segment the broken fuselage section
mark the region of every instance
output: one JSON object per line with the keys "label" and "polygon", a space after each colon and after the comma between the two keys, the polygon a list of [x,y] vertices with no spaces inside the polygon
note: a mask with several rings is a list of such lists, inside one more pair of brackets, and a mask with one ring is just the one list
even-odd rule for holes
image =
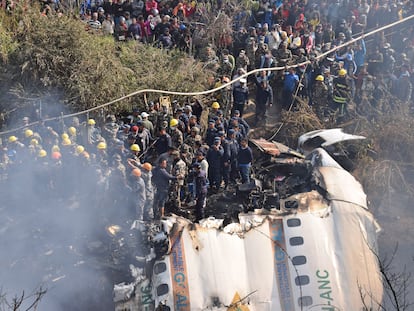
{"label": "broken fuselage section", "polygon": [[383,288],[377,260],[377,234],[379,228],[366,203],[366,196],[361,185],[349,172],[345,170],[322,148],[315,149],[304,156],[280,144],[263,140],[252,140],[251,145],[256,147],[255,182],[217,195],[209,199],[209,215],[215,215],[195,224],[185,217],[173,215],[163,220],[157,230],[150,229],[149,239],[153,255],[147,261],[148,277],[139,278],[135,285],[135,302],[129,310],[177,310],[181,311],[200,310],[258,310],[262,311],[313,310],[361,310],[365,307],[377,307],[382,300]]}

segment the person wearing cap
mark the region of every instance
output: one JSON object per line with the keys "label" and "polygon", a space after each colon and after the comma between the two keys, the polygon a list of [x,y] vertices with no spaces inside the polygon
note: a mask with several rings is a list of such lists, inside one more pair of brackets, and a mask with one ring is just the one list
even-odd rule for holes
{"label": "person wearing cap", "polygon": [[152,139],[151,136],[150,131],[146,128],[145,127],[143,121],[142,122],[141,120],[137,122],[137,126],[138,128],[136,132],[136,142],[140,147],[142,152],[146,152],[146,151],[149,147]]}
{"label": "person wearing cap", "polygon": [[206,159],[209,165],[208,176],[210,185],[213,192],[217,191],[220,187],[222,178],[222,174],[221,170],[222,166],[222,158],[224,154],[224,150],[221,144],[221,137],[216,137],[213,144],[210,147],[206,155]]}
{"label": "person wearing cap", "polygon": [[212,145],[214,143],[214,139],[217,135],[218,130],[217,129],[215,126],[215,121],[214,119],[210,119],[208,123],[208,128],[207,128],[204,140],[208,146]]}
{"label": "person wearing cap", "polygon": [[193,180],[195,187],[195,198],[196,202],[195,207],[195,221],[198,222],[204,218],[204,210],[206,205],[206,201],[208,184],[206,173],[202,168],[200,163],[197,162],[193,164],[194,176]]}
{"label": "person wearing cap", "polygon": [[243,126],[247,137],[247,134],[248,136],[250,130],[250,126],[245,119],[241,116],[240,111],[236,109],[233,113],[233,117],[237,119],[238,120],[238,124]]}
{"label": "person wearing cap", "polygon": [[145,111],[141,113],[142,122],[145,128],[150,132],[152,138],[153,136],[154,138],[154,126],[152,122],[148,119],[150,115],[146,112]]}
{"label": "person wearing cap", "polygon": [[199,123],[198,124],[198,119],[196,115],[191,115],[189,119],[189,132],[186,134],[191,134],[191,130],[192,132],[193,128],[196,128],[197,134],[199,134],[201,130],[201,127]]}
{"label": "person wearing cap", "polygon": [[240,82],[239,86],[235,86],[233,89],[233,111],[238,110],[239,111],[241,116],[243,115],[245,105],[247,104],[249,95],[249,91],[247,85],[247,78],[243,78],[239,80]]}
{"label": "person wearing cap", "polygon": [[199,136],[200,131],[199,127],[195,126],[192,126],[189,135],[188,134],[184,141],[184,144],[189,146],[190,148],[194,149],[195,145],[195,138],[198,134]]}
{"label": "person wearing cap", "polygon": [[182,176],[183,178],[173,181],[171,187],[171,192],[172,196],[171,197],[177,207],[181,209],[182,199],[186,195],[183,193],[185,188],[184,189],[185,180],[187,176],[188,171],[186,162],[183,159],[183,154],[177,150],[174,154],[172,171],[172,175],[177,176]]}

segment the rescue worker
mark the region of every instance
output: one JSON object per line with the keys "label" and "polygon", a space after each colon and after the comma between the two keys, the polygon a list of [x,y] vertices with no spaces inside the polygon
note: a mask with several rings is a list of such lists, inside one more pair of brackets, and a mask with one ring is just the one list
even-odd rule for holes
{"label": "rescue worker", "polygon": [[147,118],[150,116],[147,112],[142,112],[141,114],[142,122],[143,126],[150,132],[151,137],[154,137],[154,127],[153,123]]}
{"label": "rescue worker", "polygon": [[177,154],[174,159],[172,171],[172,175],[177,176],[183,176],[183,178],[182,179],[178,179],[172,183],[172,192],[174,200],[176,204],[175,205],[179,208],[181,208],[181,203],[182,199],[184,196],[182,192],[184,189],[184,182],[187,175],[187,167],[186,162],[182,159],[183,155],[177,152]]}
{"label": "rescue worker", "polygon": [[205,171],[201,169],[201,164],[197,162],[193,165],[194,171],[195,197],[196,201],[195,208],[195,221],[198,222],[202,219],[204,218],[204,209],[206,204],[207,190],[207,180],[206,173]]}
{"label": "rescue worker", "polygon": [[130,154],[128,158],[132,159],[136,161],[139,161],[139,155],[141,150],[138,144],[132,144],[130,147]]}
{"label": "rescue worker", "polygon": [[103,136],[108,145],[112,145],[114,140],[116,139],[116,136],[119,130],[119,126],[116,122],[116,117],[113,115],[110,115],[106,116],[106,121],[102,129],[102,138]]}
{"label": "rescue worker", "polygon": [[158,164],[153,171],[152,181],[155,187],[154,205],[153,206],[154,219],[159,220],[164,214],[165,205],[168,199],[169,188],[171,179],[173,181],[182,177],[180,176],[175,176],[167,172],[166,168],[167,166],[167,160],[161,158],[158,163]]}
{"label": "rescue worker", "polygon": [[159,130],[159,136],[155,143],[154,142],[154,147],[158,156],[168,151],[169,148],[173,146],[172,145],[171,137],[166,131],[166,127],[160,127]]}
{"label": "rescue worker", "polygon": [[146,162],[141,166],[141,171],[142,175],[141,176],[144,181],[145,185],[145,193],[146,199],[144,207],[143,215],[143,219],[144,221],[148,221],[154,218],[153,210],[154,196],[154,189],[152,183],[152,166],[150,163]]}
{"label": "rescue worker", "polygon": [[144,211],[146,203],[146,186],[144,180],[141,176],[142,176],[141,170],[138,168],[134,168],[131,173],[132,177],[133,177],[132,182],[132,195],[133,193],[132,203],[135,208],[135,214],[133,219],[142,220],[140,221],[144,220]]}
{"label": "rescue worker", "polygon": [[316,113],[320,120],[324,120],[328,115],[329,111],[328,104],[328,88],[325,84],[323,75],[318,75],[317,77],[316,75],[314,86],[313,84],[312,97],[313,105]]}
{"label": "rescue worker", "polygon": [[96,162],[102,167],[100,168],[106,169],[108,166],[108,157],[106,149],[107,149],[107,146],[105,142],[99,142],[96,147],[97,151],[96,158]]}
{"label": "rescue worker", "polygon": [[217,113],[220,108],[220,104],[216,101],[212,103],[208,118],[208,120],[210,120],[214,118],[216,115],[217,117]]}
{"label": "rescue worker", "polygon": [[210,119],[208,123],[208,127],[206,131],[205,138],[204,140],[208,146],[210,146],[214,143],[214,139],[217,135],[218,130],[217,129],[215,126],[215,121],[214,119]]}
{"label": "rescue worker", "polygon": [[221,172],[222,162],[222,158],[224,154],[224,150],[221,144],[221,140],[219,136],[214,139],[214,144],[210,147],[207,153],[206,158],[209,165],[209,169],[208,174],[210,185],[213,192],[217,192],[220,187],[222,174]]}
{"label": "rescue worker", "polygon": [[294,98],[293,96],[296,90],[299,83],[299,77],[296,73],[295,68],[291,67],[285,72],[284,79],[282,93],[282,108],[286,110],[290,110],[289,109],[294,102]]}
{"label": "rescue worker", "polygon": [[250,183],[250,172],[251,166],[253,159],[253,154],[251,149],[248,145],[248,143],[247,139],[243,138],[240,143],[240,147],[238,151],[237,158],[240,173],[242,181],[243,184],[248,183]]}
{"label": "rescue worker", "polygon": [[99,141],[100,139],[100,135],[99,130],[95,127],[96,123],[94,119],[88,119],[86,128],[85,129],[85,135],[81,136],[84,137],[85,142],[81,142],[82,145],[89,147],[88,149],[93,149]]}
{"label": "rescue worker", "polygon": [[243,78],[241,80],[240,78],[240,82],[239,86],[235,86],[233,89],[233,100],[234,102],[233,107],[233,111],[237,109],[240,113],[240,116],[242,116],[244,111],[244,108],[248,101],[249,91],[247,85],[247,79]]}
{"label": "rescue worker", "polygon": [[180,148],[183,143],[183,134],[179,128],[178,127],[179,121],[176,119],[174,118],[170,120],[170,127],[171,133],[170,131],[172,146],[178,149],[179,148]]}
{"label": "rescue worker", "polygon": [[333,83],[333,91],[332,110],[338,112],[338,117],[340,118],[344,117],[347,112],[347,105],[349,102],[351,95],[351,90],[348,84],[346,76],[347,76],[347,71],[344,69],[340,69],[338,72],[338,77],[334,78]]}
{"label": "rescue worker", "polygon": [[72,126],[68,128],[68,132],[69,138],[72,142],[76,143],[77,141],[77,131],[76,127]]}
{"label": "rescue worker", "polygon": [[193,151],[195,147],[195,138],[198,134],[199,136],[200,131],[199,127],[195,126],[193,126],[192,128],[191,126],[190,134],[185,138],[184,143],[184,144],[189,146]]}

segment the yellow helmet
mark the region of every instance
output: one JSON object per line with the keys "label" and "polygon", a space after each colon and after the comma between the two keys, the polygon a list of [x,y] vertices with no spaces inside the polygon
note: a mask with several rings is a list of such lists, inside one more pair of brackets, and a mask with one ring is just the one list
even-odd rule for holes
{"label": "yellow helmet", "polygon": [[97,145],[97,149],[101,150],[105,150],[107,147],[105,142],[99,142]]}
{"label": "yellow helmet", "polygon": [[29,129],[26,129],[25,132],[25,137],[27,138],[33,136],[33,131]]}
{"label": "yellow helmet", "polygon": [[94,119],[88,119],[88,125],[95,125],[96,123]]}
{"label": "yellow helmet", "polygon": [[220,108],[220,104],[216,101],[214,102],[213,102],[211,107],[215,109],[219,109]]}
{"label": "yellow helmet", "polygon": [[73,136],[76,135],[76,128],[74,127],[69,127],[68,130],[69,134]]}
{"label": "yellow helmet", "polygon": [[76,154],[78,155],[85,151],[85,148],[83,146],[79,145],[76,147]]}
{"label": "yellow helmet", "polygon": [[62,140],[64,140],[69,139],[69,135],[67,133],[63,133],[61,136]]}
{"label": "yellow helmet", "polygon": [[174,127],[178,125],[178,120],[176,119],[171,119],[170,122],[170,127]]}
{"label": "yellow helmet", "polygon": [[315,80],[318,81],[324,81],[324,77],[321,75],[317,75],[319,76],[316,76]]}
{"label": "yellow helmet", "polygon": [[68,146],[72,144],[71,140],[68,138],[67,139],[63,139],[62,141],[62,145],[64,146]]}
{"label": "yellow helmet", "polygon": [[342,68],[342,69],[339,70],[338,73],[339,76],[344,76],[348,73],[347,72],[346,70]]}
{"label": "yellow helmet", "polygon": [[8,142],[11,143],[15,142],[19,139],[15,136],[11,136],[8,138]]}
{"label": "yellow helmet", "polygon": [[38,144],[38,140],[34,138],[32,140],[31,138],[30,145],[37,146]]}
{"label": "yellow helmet", "polygon": [[60,150],[59,146],[58,145],[54,145],[53,147],[52,145],[51,151],[54,152],[59,152]]}
{"label": "yellow helmet", "polygon": [[46,151],[42,149],[42,151],[41,149],[38,153],[38,157],[42,158],[47,156],[47,152]]}
{"label": "yellow helmet", "polygon": [[140,150],[140,148],[138,144],[132,144],[130,148],[131,151],[134,151],[139,152]]}

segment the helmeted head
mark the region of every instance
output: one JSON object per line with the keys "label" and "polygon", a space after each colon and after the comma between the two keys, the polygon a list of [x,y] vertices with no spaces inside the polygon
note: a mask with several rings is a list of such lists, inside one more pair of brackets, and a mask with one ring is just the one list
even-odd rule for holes
{"label": "helmeted head", "polygon": [[34,134],[32,130],[28,129],[26,129],[25,132],[25,137],[28,138],[33,136]]}
{"label": "helmeted head", "polygon": [[141,177],[142,174],[140,169],[138,168],[134,168],[131,173],[133,176],[137,177]]}
{"label": "helmeted head", "polygon": [[97,149],[100,150],[106,150],[107,146],[105,142],[99,142],[97,145]]}
{"label": "helmeted head", "polygon": [[317,75],[315,79],[316,81],[320,81],[323,82],[324,80],[324,79],[323,75]]}
{"label": "helmeted head", "polygon": [[140,150],[140,148],[138,144],[133,144],[130,146],[130,150],[134,152],[139,152]]}
{"label": "helmeted head", "polygon": [[347,71],[346,70],[342,68],[342,70],[341,68],[338,72],[338,75],[341,77],[345,77],[347,73]]}
{"label": "helmeted head", "polygon": [[142,168],[147,171],[148,171],[148,172],[152,170],[152,165],[148,162],[146,162],[142,164]]}

